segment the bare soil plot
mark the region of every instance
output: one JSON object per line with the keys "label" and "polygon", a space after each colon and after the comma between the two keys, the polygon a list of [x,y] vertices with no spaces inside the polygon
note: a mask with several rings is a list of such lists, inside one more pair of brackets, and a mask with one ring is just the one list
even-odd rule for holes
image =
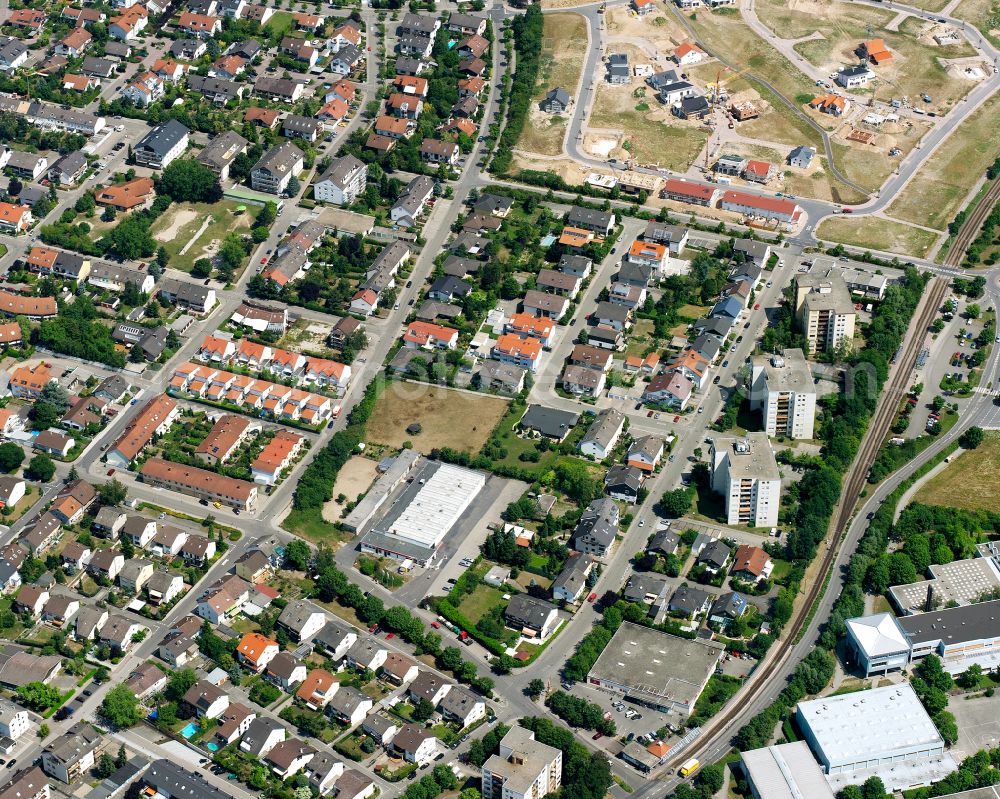
{"label": "bare soil plot", "polygon": [[[698,35],[699,41],[712,52],[722,54],[739,69],[749,69],[755,74],[768,81],[775,89],[792,102],[799,96],[814,93],[815,85],[798,68],[761,38],[744,23],[735,9],[728,8],[713,12],[702,9],[688,15],[689,23]],[[772,109],[772,113],[766,113],[743,129],[744,135],[753,136],[748,130],[758,129],[762,138],[772,141],[785,141],[796,144],[810,144],[818,147],[821,143],[819,135],[803,121],[797,118],[774,94],[761,84],[750,81],[754,89]],[[731,93],[740,90],[742,84],[733,81],[727,85]],[[789,132],[789,128],[798,134],[793,143]],[[780,116],[781,120],[770,118]]]}
{"label": "bare soil plot", "polygon": [[942,471],[927,481],[917,492],[914,501],[932,505],[940,505],[975,510],[1000,511],[1000,433],[988,432],[984,441],[977,449],[965,452]]}
{"label": "bare soil plot", "polygon": [[[323,519],[332,523],[340,521],[342,512],[348,503],[356,502],[361,495],[369,489],[377,475],[377,462],[363,456],[357,455],[351,458],[339,472],[332,491],[333,499],[324,505],[322,513]],[[336,502],[336,498],[342,494],[347,499],[342,503]]]}
{"label": "bare soil plot", "polygon": [[[495,426],[505,413],[509,403],[501,398],[458,391],[422,383],[390,382],[381,393],[368,424],[368,437],[374,442],[398,448],[409,440],[415,449],[426,453],[432,449],[448,447],[469,452],[479,452]],[[408,433],[406,428],[415,423],[422,427],[419,433]]]}
{"label": "bare soil plot", "polygon": [[817,236],[822,239],[868,248],[921,257],[925,257],[938,238],[933,233],[919,228],[877,217],[856,217],[838,216],[826,218],[820,225],[817,231]]}
{"label": "bare soil plot", "polygon": [[606,35],[612,39],[618,37],[644,39],[656,50],[660,52],[665,61],[671,56],[674,49],[682,43],[690,40],[689,35],[677,21],[672,12],[662,0],[655,0],[656,10],[640,18],[627,5],[607,10],[605,14]]}
{"label": "bare soil plot", "polygon": [[212,258],[217,252],[228,232],[249,230],[253,217],[247,212],[237,214],[238,203],[227,199],[212,204],[200,203],[175,203],[160,217],[153,224],[150,231],[154,239],[165,247],[170,258],[170,266],[181,271],[191,271],[195,261],[201,258]]}
{"label": "bare soil plot", "polygon": [[[903,158],[912,150],[931,127],[930,123],[904,121],[899,124],[884,124],[879,130],[862,124],[855,126],[860,130],[876,132],[876,136],[872,144],[861,144],[845,139],[852,126],[844,126],[832,140],[835,157],[840,168],[850,179],[871,191],[877,190],[894,171]],[[890,157],[888,153],[895,146],[901,151],[897,156]]]}
{"label": "bare soil plot", "polygon": [[567,116],[546,114],[539,110],[538,104],[548,91],[557,87],[565,88],[575,102],[580,75],[586,54],[587,26],[585,18],[578,14],[567,13],[545,15],[543,22],[543,38],[538,81],[532,103],[530,118],[517,144],[517,148],[546,155],[556,155],[562,152],[562,143],[568,120]]}
{"label": "bare soil plot", "polygon": [[797,43],[794,49],[815,66],[832,73],[857,60],[856,48],[867,38],[881,37],[894,55],[891,60],[874,68],[880,79],[874,90],[883,100],[888,96],[908,96],[913,102],[926,93],[933,98],[933,107],[942,110],[953,105],[974,85],[948,72],[941,60],[975,55],[975,51],[966,43],[943,47],[930,46],[921,38],[932,25],[916,18],[905,19],[897,32],[885,28],[896,17],[893,12],[854,4],[817,2],[813,0],[762,0],[755,6],[762,21],[784,38],[797,39],[817,34],[821,37]]}
{"label": "bare soil plot", "polygon": [[[560,159],[554,159],[532,158],[529,153],[515,152],[513,160],[513,167],[517,170],[536,170],[558,175],[572,185],[582,183],[588,173],[592,171],[601,172],[581,165],[575,161],[566,158]],[[610,169],[605,172],[610,175]]]}
{"label": "bare soil plot", "polygon": [[1000,112],[1000,95],[994,95],[964,121],[921,167],[886,211],[891,216],[943,231],[952,220],[977,181],[997,156],[996,121]]}

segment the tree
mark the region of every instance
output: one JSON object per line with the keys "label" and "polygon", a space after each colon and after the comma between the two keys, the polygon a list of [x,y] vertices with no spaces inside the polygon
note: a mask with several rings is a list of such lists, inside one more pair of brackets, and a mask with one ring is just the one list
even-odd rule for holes
{"label": "tree", "polygon": [[545,689],[545,684],[543,680],[537,678],[530,681],[524,690],[525,695],[534,700],[538,699],[541,696]]}
{"label": "tree", "polygon": [[179,702],[187,692],[198,680],[197,674],[191,668],[187,668],[173,672],[169,679],[164,693],[167,698],[175,702]]}
{"label": "tree", "polygon": [[414,721],[421,722],[425,721],[431,717],[435,711],[434,705],[428,700],[422,697],[415,706],[412,714]]}
{"label": "tree", "polygon": [[966,316],[970,319],[978,319],[981,314],[981,309],[979,305],[975,303],[970,303],[966,308]]}
{"label": "tree", "polygon": [[659,511],[669,518],[678,518],[687,513],[690,508],[693,497],[693,491],[689,488],[680,488],[663,493],[659,505]]}
{"label": "tree", "polygon": [[952,687],[953,681],[949,673],[943,669],[940,659],[935,655],[929,655],[920,661],[914,671],[915,676],[921,679],[928,685],[941,691],[949,691]]}
{"label": "tree", "polygon": [[55,472],[55,464],[49,456],[43,453],[40,453],[32,458],[26,469],[25,474],[28,478],[39,482],[46,483],[51,480]]}
{"label": "tree", "polygon": [[887,794],[882,780],[877,776],[871,776],[865,781],[861,787],[861,793],[862,799],[887,799]]}
{"label": "tree", "polygon": [[303,541],[299,539],[292,539],[285,548],[285,559],[286,565],[297,571],[306,571],[311,553],[308,545]]}
{"label": "tree", "polygon": [[983,673],[983,669],[977,662],[968,667],[968,669],[960,675],[956,681],[962,688],[969,689],[976,688],[979,684]]}
{"label": "tree", "polygon": [[98,760],[97,767],[97,773],[100,778],[105,779],[113,774],[116,770],[115,762],[111,755],[104,751]]}
{"label": "tree", "polygon": [[969,450],[976,449],[983,443],[985,436],[983,429],[977,426],[972,426],[959,437],[959,443],[962,448]]}
{"label": "tree", "polygon": [[124,260],[134,260],[153,257],[158,246],[149,231],[147,222],[136,216],[130,216],[125,218],[114,228],[110,232],[107,237],[110,247],[118,257]]}
{"label": "tree", "polygon": [[41,712],[58,705],[62,698],[58,689],[37,681],[28,683],[17,688],[17,694],[21,700],[29,709]]}
{"label": "tree", "polygon": [[43,723],[39,727],[38,732],[38,736],[40,740],[44,740],[50,733],[50,729],[48,724]]}
{"label": "tree", "polygon": [[21,446],[13,442],[7,442],[0,445],[0,470],[8,473],[12,472],[18,468],[24,460],[25,454]]}
{"label": "tree", "polygon": [[45,385],[40,393],[39,398],[52,404],[57,410],[60,415],[65,413],[69,408],[71,403],[69,394],[66,388],[56,381],[51,381]]}
{"label": "tree", "polygon": [[97,492],[103,505],[118,505],[124,503],[127,498],[127,489],[118,479],[113,479],[97,487]]}
{"label": "tree", "polygon": [[104,695],[104,700],[101,704],[101,715],[117,728],[122,729],[127,729],[136,725],[142,720],[142,713],[139,709],[139,701],[124,683],[120,683]]}
{"label": "tree", "polygon": [[200,279],[208,278],[211,274],[212,270],[212,265],[210,260],[206,258],[199,258],[193,263],[191,274],[193,278]]}
{"label": "tree", "polygon": [[293,197],[297,195],[301,189],[301,186],[300,182],[296,176],[292,174],[287,186],[287,192],[288,196]]}
{"label": "tree", "polygon": [[933,716],[933,721],[946,745],[950,746],[956,743],[958,739],[958,731],[957,724],[953,715],[947,711],[941,711]]}
{"label": "tree", "polygon": [[163,171],[157,186],[158,193],[169,197],[176,202],[198,202],[213,203],[222,198],[222,191],[217,176],[209,169],[194,159],[175,159]]}

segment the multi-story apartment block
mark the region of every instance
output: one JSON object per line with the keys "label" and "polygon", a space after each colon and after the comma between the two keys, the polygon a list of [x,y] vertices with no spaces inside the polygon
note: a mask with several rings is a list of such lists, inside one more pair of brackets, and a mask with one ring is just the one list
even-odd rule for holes
{"label": "multi-story apartment block", "polygon": [[483,799],[539,799],[557,790],[561,784],[562,752],[535,740],[533,731],[514,726],[500,742],[499,753],[490,757],[484,765],[482,773],[482,787]]}
{"label": "multi-story apartment block", "polygon": [[750,405],[752,410],[761,410],[763,417],[764,429],[768,436],[777,436],[798,439],[812,439],[816,406],[816,392],[812,376],[803,353],[800,349],[786,349],[782,355],[761,356],[753,358],[750,382]]}
{"label": "multi-story apartment block", "polygon": [[717,436],[712,443],[712,488],[725,498],[728,525],[777,526],[780,499],[780,476],[772,448],[765,432],[750,433],[745,437]]}
{"label": "multi-story apartment block", "polygon": [[799,326],[808,341],[810,352],[832,352],[842,344],[850,344],[854,338],[856,318],[855,308],[843,278],[839,272],[833,268],[817,273],[810,273],[797,276],[795,284],[795,311]]}

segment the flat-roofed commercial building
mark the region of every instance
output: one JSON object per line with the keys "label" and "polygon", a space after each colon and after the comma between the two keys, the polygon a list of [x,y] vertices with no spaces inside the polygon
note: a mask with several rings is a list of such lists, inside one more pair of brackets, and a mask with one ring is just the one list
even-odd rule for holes
{"label": "flat-roofed commercial building", "polygon": [[835,795],[807,744],[801,741],[771,746],[741,753],[742,766],[754,799],[834,799]]}
{"label": "flat-roofed commercial building", "polygon": [[[944,743],[934,724],[910,685],[906,683],[802,702],[797,705],[796,716],[800,729],[826,773],[831,775],[875,769],[913,760],[928,760],[944,753]],[[892,790],[899,786],[890,785],[887,780],[886,788]]]}
{"label": "flat-roofed commercial building", "polygon": [[674,710],[689,715],[713,672],[726,648],[717,642],[685,639],[642,626],[625,622],[619,628],[588,674],[588,683],[623,695],[634,701],[662,711]]}
{"label": "flat-roofed commercial building", "polygon": [[762,412],[765,430],[768,436],[798,439],[813,439],[816,393],[812,375],[801,349],[785,349],[781,355],[759,356],[752,359],[750,398],[751,410],[758,410]]}
{"label": "flat-roofed commercial building", "polygon": [[402,560],[413,560],[422,566],[432,562],[437,548],[447,533],[468,508],[485,484],[486,476],[479,472],[443,463],[427,461],[418,471],[395,500],[389,512],[375,524],[361,542],[361,550]]}
{"label": "flat-roofed commercial building", "polygon": [[933,608],[951,604],[966,605],[974,603],[982,596],[1000,590],[1000,572],[994,557],[977,557],[953,561],[945,564],[932,564],[928,570],[932,579],[890,587],[889,598],[901,614],[925,613]]}
{"label": "flat-roofed commercial building", "polygon": [[908,640],[911,648],[911,661],[933,654],[941,658],[945,668],[952,673],[963,671],[972,659],[1000,656],[1000,600],[932,611],[900,618],[896,621]]}

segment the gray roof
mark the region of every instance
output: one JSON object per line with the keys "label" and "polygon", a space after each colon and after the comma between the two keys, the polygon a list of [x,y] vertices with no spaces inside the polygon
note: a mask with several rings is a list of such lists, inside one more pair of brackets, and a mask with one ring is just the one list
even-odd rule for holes
{"label": "gray roof", "polygon": [[234,131],[230,130],[222,133],[212,139],[209,143],[199,154],[197,160],[204,164],[218,169],[228,165],[248,146],[248,141],[243,137]]}
{"label": "gray roof", "polygon": [[622,591],[622,597],[629,602],[645,603],[651,594],[654,598],[654,603],[664,598],[669,583],[665,578],[649,573],[634,573],[629,579]]}
{"label": "gray roof", "polygon": [[610,468],[605,478],[605,484],[606,488],[626,489],[633,493],[637,493],[642,486],[644,479],[644,473],[636,467],[622,464],[616,464]]}
{"label": "gray roof", "polygon": [[464,687],[459,685],[454,687],[444,696],[439,705],[439,711],[463,719],[467,717],[475,705],[483,702],[482,698]]}
{"label": "gray roof", "polygon": [[666,554],[671,554],[675,552],[679,545],[680,541],[680,536],[668,529],[658,531],[653,535],[646,547],[646,551],[653,552],[658,552]]}
{"label": "gray roof", "polygon": [[710,597],[708,593],[698,588],[686,585],[681,585],[674,593],[670,600],[669,606],[671,610],[675,610],[690,614],[701,611]]}
{"label": "gray roof", "polygon": [[946,645],[995,637],[1000,626],[1000,600],[989,601],[905,616],[896,620],[910,641],[914,645],[940,640]]}
{"label": "gray roof", "polygon": [[254,755],[259,755],[272,731],[281,730],[287,736],[285,728],[275,719],[265,716],[257,716],[251,723],[241,740],[240,748]]}
{"label": "gray roof", "polygon": [[415,723],[411,723],[405,725],[397,732],[392,741],[392,746],[398,750],[411,753],[415,752],[424,741],[435,737],[432,732]]}
{"label": "gray roof", "polygon": [[317,183],[328,181],[341,188],[345,187],[353,174],[360,168],[365,168],[365,164],[352,155],[348,154],[347,155],[333,159],[328,167],[318,179]]}
{"label": "gray roof", "polygon": [[189,129],[174,119],[170,119],[158,125],[143,138],[137,145],[137,149],[150,150],[158,156],[163,157],[190,133]]}
{"label": "gray roof", "polygon": [[44,747],[44,752],[65,765],[71,765],[76,763],[89,752],[93,752],[104,738],[90,724],[83,722],[77,722],[67,732],[51,741]]}
{"label": "gray roof", "polygon": [[288,652],[279,652],[270,662],[267,667],[267,673],[289,682],[295,670],[304,664]]}
{"label": "gray roof", "polygon": [[543,600],[524,594],[515,594],[509,602],[504,614],[507,618],[539,629],[543,626],[552,611],[556,609],[555,605]]}
{"label": "gray roof", "polygon": [[177,799],[228,799],[228,794],[206,781],[200,774],[192,772],[169,760],[163,759],[154,761],[141,777],[142,783],[151,787],[160,795]]}
{"label": "gray roof", "polygon": [[697,561],[702,563],[706,563],[713,567],[720,568],[724,566],[728,560],[731,554],[731,550],[729,546],[719,539],[715,539],[706,545],[698,556]]}
{"label": "gray roof", "polygon": [[545,96],[546,102],[556,102],[564,107],[568,105],[570,100],[570,97],[567,91],[561,87],[556,87],[548,92]]}
{"label": "gray roof", "polygon": [[368,696],[352,686],[339,688],[330,701],[328,706],[335,712],[349,717],[362,703],[372,701]]}
{"label": "gray roof", "polygon": [[302,629],[312,616],[317,613],[326,616],[320,607],[306,600],[295,600],[288,603],[281,613],[277,622],[296,633],[300,633]]}
{"label": "gray roof", "polygon": [[618,532],[618,525],[620,513],[617,505],[610,498],[602,497],[592,501],[584,511],[574,531],[574,539],[587,538],[591,539],[605,547],[610,546]]}
{"label": "gray roof", "polygon": [[615,436],[621,433],[625,418],[623,413],[610,407],[598,412],[580,442],[581,446],[588,443],[593,443],[603,448],[608,448]]}
{"label": "gray roof", "polygon": [[264,154],[254,166],[252,170],[266,170],[274,174],[283,175],[291,170],[303,157],[303,151],[290,141],[286,141],[273,147]]}
{"label": "gray roof", "polygon": [[519,423],[522,428],[534,430],[548,437],[562,439],[574,427],[579,418],[579,413],[549,408],[539,405],[530,405]]}

